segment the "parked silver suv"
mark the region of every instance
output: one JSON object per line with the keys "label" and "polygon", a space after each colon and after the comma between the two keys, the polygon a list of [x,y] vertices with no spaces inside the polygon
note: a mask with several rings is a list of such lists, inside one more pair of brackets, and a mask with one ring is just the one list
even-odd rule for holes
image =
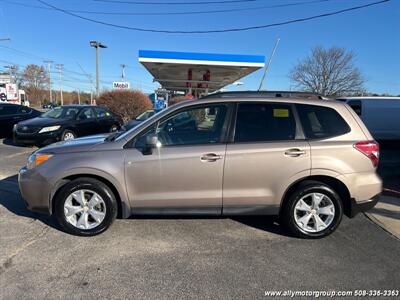
{"label": "parked silver suv", "polygon": [[53,215],[64,230],[74,234],[88,236],[100,233],[108,228],[118,214],[124,219],[134,214],[178,214],[230,216],[235,215],[279,215],[281,221],[294,236],[313,238],[327,236],[337,228],[342,218],[343,213],[350,217],[375,205],[381,191],[381,181],[376,172],[379,156],[379,148],[362,122],[350,107],[342,103],[334,101],[274,98],[240,98],[194,100],[177,104],[147,120],[129,131],[103,136],[95,136],[57,143],[34,152],[29,158],[28,165],[19,171],[19,184],[22,195],[30,209]]}

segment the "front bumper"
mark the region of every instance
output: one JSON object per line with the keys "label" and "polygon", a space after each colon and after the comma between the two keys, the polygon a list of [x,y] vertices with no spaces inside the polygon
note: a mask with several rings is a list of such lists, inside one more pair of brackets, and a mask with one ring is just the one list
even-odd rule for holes
{"label": "front bumper", "polygon": [[58,130],[56,131],[44,133],[22,133],[14,131],[13,134],[13,138],[15,143],[23,144],[38,145],[47,145],[61,140],[61,132]]}
{"label": "front bumper", "polygon": [[369,210],[375,206],[378,202],[380,197],[380,194],[375,195],[375,196],[368,200],[360,202],[354,201],[356,200],[352,198],[351,200],[350,215],[349,217],[351,218],[355,216],[359,213],[361,212],[365,212]]}
{"label": "front bumper", "polygon": [[29,170],[24,166],[19,172],[18,177],[19,188],[22,196],[28,209],[32,211],[43,213],[50,215],[51,213],[50,199],[51,191],[51,186],[47,180],[35,169]]}

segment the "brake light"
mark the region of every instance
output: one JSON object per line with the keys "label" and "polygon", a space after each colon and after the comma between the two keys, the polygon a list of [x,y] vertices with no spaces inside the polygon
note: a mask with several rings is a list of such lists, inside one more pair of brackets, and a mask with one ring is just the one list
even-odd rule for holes
{"label": "brake light", "polygon": [[361,141],[354,144],[354,148],[356,149],[368,157],[371,161],[374,167],[377,167],[379,162],[379,144],[375,141]]}

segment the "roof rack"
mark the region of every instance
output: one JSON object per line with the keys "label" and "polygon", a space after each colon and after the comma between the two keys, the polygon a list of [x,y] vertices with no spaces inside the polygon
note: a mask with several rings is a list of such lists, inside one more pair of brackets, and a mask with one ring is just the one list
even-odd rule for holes
{"label": "roof rack", "polygon": [[248,98],[268,97],[277,98],[295,98],[315,100],[323,100],[328,99],[318,94],[310,92],[288,91],[230,91],[226,92],[219,92],[215,93],[202,97],[202,99],[217,98],[235,98],[239,97]]}

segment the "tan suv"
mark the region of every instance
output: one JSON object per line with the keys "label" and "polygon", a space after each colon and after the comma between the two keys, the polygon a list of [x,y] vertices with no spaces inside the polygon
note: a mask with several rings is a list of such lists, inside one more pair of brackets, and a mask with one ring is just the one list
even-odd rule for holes
{"label": "tan suv", "polygon": [[345,104],[333,101],[280,98],[241,97],[224,99],[207,99],[183,102],[155,115],[127,132],[121,132],[105,136],[95,136],[57,143],[41,149],[30,155],[27,166],[20,170],[19,182],[22,195],[30,209],[54,215],[59,224],[70,233],[87,236],[97,234],[107,229],[117,215],[126,218],[134,214],[178,214],[230,216],[237,215],[279,215],[281,221],[295,236],[313,238],[323,237],[333,232],[341,221],[343,213],[350,217],[375,205],[381,191],[381,180],[375,173],[379,157],[379,147],[357,115]]}

